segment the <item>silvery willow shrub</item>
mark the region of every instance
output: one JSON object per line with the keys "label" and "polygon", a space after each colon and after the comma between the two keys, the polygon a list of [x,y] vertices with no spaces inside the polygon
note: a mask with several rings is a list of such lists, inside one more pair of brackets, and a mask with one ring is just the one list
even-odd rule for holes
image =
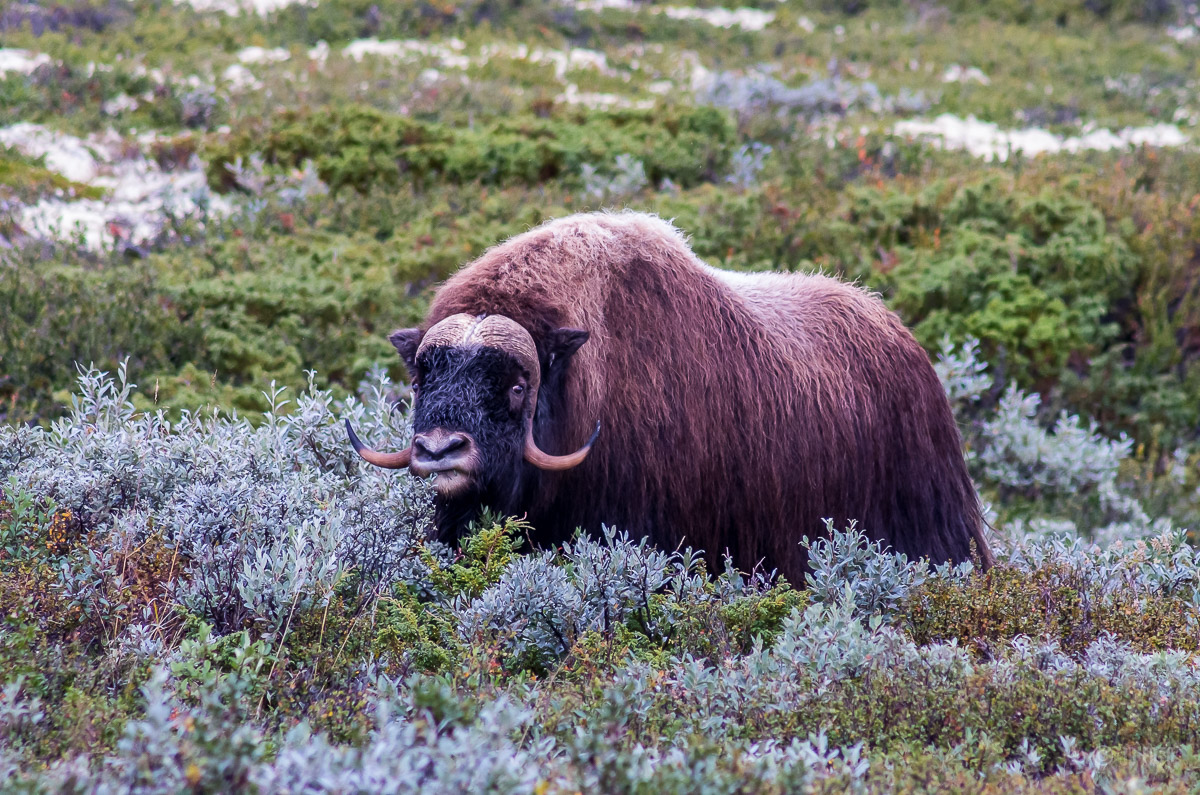
{"label": "silvery willow shrub", "polygon": [[888,616],[900,606],[913,588],[920,585],[928,575],[929,565],[925,558],[911,563],[904,554],[893,552],[879,541],[871,541],[853,521],[845,531],[835,529],[832,520],[826,520],[827,537],[810,541],[806,535],[800,544],[808,549],[810,572],[807,583],[814,602],[829,604],[844,602],[852,605],[859,614]]}
{"label": "silvery willow shrub", "polygon": [[[36,727],[45,717],[41,698],[23,691],[27,676],[20,674],[0,688],[0,746],[15,749],[21,746],[21,733],[23,729]],[[0,756],[0,783],[4,782],[4,759]]]}
{"label": "silvery willow shrub", "polygon": [[[880,743],[915,731],[940,746],[987,733],[997,744],[982,763],[982,770],[1003,771],[1016,762],[1025,773],[1045,774],[1057,764],[1102,766],[1102,758],[1080,756],[1126,732],[1176,738],[1190,735],[1200,714],[1200,694],[1187,654],[1140,655],[1103,637],[1077,654],[1066,653],[1053,639],[1018,638],[991,647],[991,660],[979,661],[954,643],[917,644],[902,632],[883,626],[878,615],[867,622],[855,617],[849,601],[833,606],[815,605],[790,617],[776,645],[717,666],[682,657],[659,672],[636,665],[624,670],[599,698],[597,720],[608,703],[634,730],[649,731],[665,720],[684,735],[717,736],[723,732],[778,737],[821,725],[841,739],[869,737]],[[599,728],[616,720],[613,716],[599,726],[589,725],[589,736],[622,736]],[[1081,709],[1078,698],[1093,706]]]}
{"label": "silvery willow shrub", "polygon": [[700,551],[687,548],[668,553],[653,548],[644,537],[635,541],[627,533],[605,527],[599,538],[580,535],[556,553],[548,551],[519,557],[507,564],[495,582],[481,592],[465,591],[453,600],[452,609],[459,634],[468,647],[488,649],[511,670],[527,669],[543,673],[570,656],[577,662],[594,656],[631,655],[662,660],[667,653],[691,653],[709,659],[721,658],[775,638],[788,614],[807,597],[767,571],[738,572],[727,559],[725,571],[713,578],[706,572]]}
{"label": "silvery willow shrub", "polygon": [[262,734],[249,727],[236,703],[241,684],[235,676],[212,682],[212,693],[196,706],[188,706],[171,693],[167,676],[159,669],[144,687],[145,716],[127,724],[113,753],[92,765],[82,757],[59,761],[33,777],[25,778],[14,768],[0,767],[0,775],[30,791],[171,793],[185,790],[211,792],[250,787],[264,793],[342,793],[469,792],[524,793],[600,791],[679,793],[724,793],[743,790],[790,792],[825,780],[860,791],[870,765],[861,744],[837,748],[822,731],[802,738],[721,741],[690,734],[663,743],[611,742],[629,728],[619,699],[603,702],[573,715],[557,715],[572,724],[560,740],[538,725],[537,706],[518,702],[503,694],[474,706],[439,680],[415,679],[399,684],[381,677],[373,689],[374,729],[360,746],[337,745],[302,721],[283,736],[273,756],[268,759]]}
{"label": "silvery willow shrub", "polygon": [[656,634],[650,601],[658,591],[669,591],[679,603],[702,590],[704,579],[694,577],[699,558],[689,550],[668,554],[649,546],[645,537],[634,543],[626,533],[604,528],[602,540],[582,536],[563,546],[560,558],[550,551],[519,558],[507,567],[499,581],[474,600],[460,600],[454,611],[465,638],[498,643],[517,667],[545,668],[568,652],[584,633],[592,630],[608,633],[635,614],[644,632]]}
{"label": "silvery willow shrub", "polygon": [[630,614],[640,611],[643,623],[650,621],[650,596],[669,587],[677,598],[684,596],[689,588],[696,588],[699,584],[692,575],[699,560],[690,549],[675,553],[667,553],[650,546],[646,538],[633,541],[626,532],[618,533],[611,528],[604,527],[602,540],[581,536],[563,547],[563,567],[568,573],[579,594],[585,624],[607,631],[612,625],[624,622]]}
{"label": "silvery willow shrub", "polygon": [[[1001,394],[993,412],[982,415],[978,407],[992,383],[986,362],[980,358],[978,341],[970,338],[959,348],[946,336],[934,366],[962,424],[967,425],[965,435],[972,472],[984,486],[994,488],[1005,501],[1017,498],[1036,501],[1039,512],[1072,514],[1082,532],[1090,530],[1116,538],[1120,532],[1135,532],[1134,526],[1151,522],[1139,502],[1120,489],[1118,482],[1119,467],[1132,451],[1133,441],[1121,433],[1116,440],[1100,436],[1098,424],[1062,411],[1049,428],[1044,427],[1040,414],[1041,396],[1024,392],[1013,383]],[[1092,500],[1098,504],[1099,512],[1085,510]],[[1114,524],[1114,520],[1124,520],[1131,524]]]}
{"label": "silvery willow shrub", "polygon": [[417,480],[361,466],[345,443],[341,417],[348,417],[380,443],[403,445],[408,430],[386,402],[387,379],[377,380],[366,403],[352,398],[335,412],[332,396],[312,386],[291,404],[279,388],[269,392],[270,409],[257,426],[238,416],[185,414],[173,423],[162,412],[138,413],[131,403],[132,386],[122,366],[114,377],[90,368],[81,374],[71,413],[46,430],[0,427],[0,479],[72,516],[71,546],[60,569],[62,591],[76,601],[100,610],[109,602],[115,558],[154,543],[172,550],[173,567],[182,574],[167,585],[174,600],[224,633],[255,622],[270,630],[281,630],[290,615],[325,601],[352,570],[360,587],[379,590],[404,577],[419,579],[423,568],[412,554],[430,519],[428,490]]}
{"label": "silvery willow shrub", "polygon": [[[522,745],[518,740],[533,729],[534,711],[503,696],[482,705],[470,721],[443,720],[384,689],[376,704],[376,727],[362,748],[334,745],[302,724],[288,732],[273,763],[258,766],[250,780],[263,793],[327,792],[348,793],[462,793],[469,792],[534,793],[546,774],[545,764],[554,754],[554,740],[544,737]],[[437,687],[436,681],[423,687]]]}
{"label": "silvery willow shrub", "polygon": [[583,628],[582,598],[563,569],[553,564],[553,554],[547,552],[518,559],[507,568],[500,582],[457,612],[461,631],[471,638],[483,639],[490,636],[503,645],[503,649],[519,666],[545,668],[568,651]]}
{"label": "silvery willow shrub", "polygon": [[988,442],[978,456],[985,477],[1008,488],[1047,491],[1070,494],[1091,487],[1100,489],[1105,498],[1113,487],[1120,461],[1128,456],[1133,442],[1123,435],[1116,440],[1108,440],[1098,436],[1096,422],[1084,423],[1080,418],[1063,412],[1049,431],[1035,423],[1041,400],[1037,393],[1025,394],[1013,384],[1006,390],[997,407],[996,414],[984,422],[981,433]]}
{"label": "silvery willow shrub", "polygon": [[933,365],[951,404],[958,408],[960,403],[972,404],[978,402],[982,394],[992,386],[992,378],[987,373],[988,363],[980,358],[978,340],[973,338],[968,339],[960,346],[955,346],[948,335],[942,339],[939,352]]}
{"label": "silvery willow shrub", "polygon": [[791,614],[773,646],[759,645],[748,654],[714,664],[686,655],[675,657],[659,671],[644,663],[632,663],[617,672],[615,679],[600,695],[594,712],[586,717],[588,729],[578,740],[592,747],[615,735],[629,731],[632,739],[667,720],[677,736],[718,736],[737,727],[738,736],[759,736],[747,723],[776,738],[784,737],[770,727],[788,725],[790,733],[820,730],[821,719],[796,718],[811,712],[826,698],[836,700],[842,688],[876,677],[912,678],[922,688],[955,688],[976,669],[965,650],[951,644],[916,645],[900,631],[884,626],[878,615],[865,622],[854,615],[853,604],[846,602],[833,605],[814,605]]}
{"label": "silvery willow shrub", "polygon": [[741,190],[748,190],[757,184],[759,175],[763,169],[765,159],[772,151],[771,147],[758,142],[741,145],[730,157],[730,173],[726,176],[725,181]]}
{"label": "silvery willow shrub", "polygon": [[868,80],[857,84],[835,74],[827,78],[818,78],[798,87],[790,87],[778,79],[758,71],[745,74],[721,72],[696,92],[696,102],[734,110],[741,118],[767,110],[788,110],[811,115],[826,113],[844,113],[854,109],[863,109],[872,112],[921,112],[930,106],[922,91],[914,92],[905,87],[895,96],[884,96],[876,85]]}
{"label": "silvery willow shrub", "polygon": [[[889,763],[869,746],[929,737],[933,750],[974,775],[1050,775],[1061,769],[1103,776],[1108,766],[1096,743],[1126,730],[1151,739],[1157,725],[1173,743],[1200,709],[1200,683],[1187,654],[1144,655],[1105,637],[1072,656],[1051,640],[1020,638],[992,647],[992,659],[981,662],[953,643],[919,644],[878,617],[860,618],[848,591],[845,598],[792,613],[777,640],[715,664],[682,655],[658,665],[630,659],[573,686],[549,678],[486,684],[475,678],[417,676],[400,681],[367,673],[374,726],[360,743],[337,742],[303,719],[270,745],[252,718],[263,656],[249,648],[226,673],[183,665],[197,650],[184,650],[170,675],[160,670],[144,685],[145,713],[128,723],[112,752],[94,762],[81,757],[53,763],[45,771],[0,773],[33,791],[162,792],[252,786],[263,792],[538,792],[613,791],[670,793],[754,791],[789,792],[825,783],[840,790],[862,791]],[[638,566],[610,564],[633,553],[609,537],[610,552],[596,559],[607,583],[628,582]],[[860,710],[882,698],[891,700],[880,708],[916,710],[895,720],[862,721]],[[1076,693],[1099,700],[1096,712],[1072,703]],[[617,592],[607,586],[590,588],[591,593]],[[1027,717],[1010,714],[1012,709],[1034,711]]]}
{"label": "silvery willow shrub", "polygon": [[584,187],[584,192],[587,196],[600,200],[608,200],[628,198],[644,190],[649,185],[643,162],[626,152],[617,156],[613,167],[604,174],[592,164],[583,164],[580,169]]}
{"label": "silvery willow shrub", "polygon": [[1132,541],[1118,540],[1103,546],[1078,537],[1071,533],[1055,535],[1018,537],[1008,542],[1004,552],[1007,564],[1024,571],[1055,567],[1069,571],[1102,592],[1165,596],[1181,598],[1200,608],[1200,549],[1190,545],[1186,531],[1168,529],[1159,535]]}
{"label": "silvery willow shrub", "polygon": [[[1013,383],[1004,392],[993,415],[984,418],[975,432],[979,437],[973,440],[982,450],[973,454],[980,473],[987,481],[1005,488],[1070,493],[1089,487],[1113,490],[1119,463],[1129,456],[1133,442],[1123,434],[1113,441],[1099,436],[1097,423],[1062,412],[1051,429],[1044,429],[1038,422],[1041,399],[1036,393],[1027,394]],[[945,337],[934,365],[949,399],[960,410],[977,403],[992,384],[987,363],[980,358],[978,340],[968,339],[960,348]]]}
{"label": "silvery willow shrub", "polygon": [[590,766],[576,769],[582,774],[570,784],[578,791],[654,793],[724,793],[754,791],[773,792],[801,792],[827,780],[832,789],[849,792],[865,791],[864,780],[871,766],[860,744],[843,748],[831,747],[826,736],[822,733],[786,742],[771,740],[749,743],[734,741],[721,744],[694,736],[663,747],[635,744],[631,749],[587,748],[586,758]]}
{"label": "silvery willow shrub", "polygon": [[896,637],[882,628],[880,616],[872,616],[867,625],[854,616],[855,608],[848,587],[845,599],[830,606],[816,604],[806,609],[803,614],[790,617],[785,623],[783,633],[768,657],[763,658],[761,671],[777,674],[794,665],[794,671],[811,677],[818,688],[860,674],[872,659],[883,653],[886,643]]}
{"label": "silvery willow shrub", "polygon": [[[138,413],[130,404],[131,386],[122,368],[115,377],[84,371],[72,412],[48,429],[0,428],[3,503],[34,536],[49,522],[67,521],[67,540],[29,558],[49,571],[59,593],[105,620],[105,664],[115,671],[154,669],[116,739],[92,758],[75,755],[34,770],[22,756],[61,706],[27,679],[5,678],[0,696],[0,734],[15,762],[0,756],[0,782],[36,791],[157,792],[254,786],[263,792],[494,791],[786,792],[818,785],[862,790],[887,768],[877,749],[918,741],[974,776],[1108,775],[1109,751],[1121,731],[1159,745],[1180,742],[1200,722],[1200,685],[1187,652],[1142,653],[1127,637],[1101,633],[1070,641],[1038,634],[987,636],[985,648],[950,633],[915,642],[916,599],[932,586],[964,590],[985,581],[970,565],[932,567],[885,550],[854,525],[808,543],[812,588],[803,599],[781,599],[769,573],[726,571],[710,578],[693,551],[663,552],[612,528],[554,550],[513,555],[520,523],[497,524],[466,539],[460,556],[422,539],[429,514],[425,487],[402,474],[366,470],[345,447],[337,415],[350,416],[376,444],[404,445],[409,432],[380,373],[345,406],[313,387],[289,403],[280,389],[267,393],[270,409],[256,425],[236,416]],[[1130,609],[1171,607],[1200,630],[1200,554],[1180,531],[1132,519],[1107,548],[1079,538],[1072,523],[1030,522],[995,540],[1005,573],[1031,587],[1083,593],[1093,622],[1102,620],[1100,595],[1119,594]],[[337,674],[319,681],[336,692],[308,697],[309,712],[288,713],[279,676],[306,678],[311,672],[285,658],[306,653],[296,623],[306,614],[346,622],[342,595],[353,588],[382,614],[402,611],[422,644],[454,637],[436,676],[386,677],[369,638]],[[778,611],[743,644],[707,645],[685,638],[702,615],[756,627],[737,612],[750,602]],[[969,347],[946,364],[948,391],[961,406],[982,393],[983,369]],[[121,613],[120,588],[136,590],[127,562],[142,573],[173,566],[155,600]],[[355,735],[331,717],[349,697],[374,714]],[[164,617],[173,608],[208,624],[180,635]],[[448,634],[429,632],[421,622],[442,622]],[[874,721],[876,707],[895,719]]]}
{"label": "silvery willow shrub", "polygon": [[192,791],[236,791],[248,786],[250,773],[266,754],[262,733],[247,719],[249,710],[244,702],[246,681],[234,675],[210,680],[198,705],[191,707],[181,702],[172,692],[169,674],[159,667],[141,689],[144,700],[143,716],[126,724],[112,754],[94,763],[83,756],[58,761],[43,773],[24,782],[23,790],[38,792],[138,793],[152,795]]}
{"label": "silvery willow shrub", "polygon": [[940,569],[910,595],[902,609],[902,626],[918,642],[953,640],[989,653],[1023,635],[1059,646],[1075,658],[1090,644],[1105,636],[1131,645],[1140,652],[1182,651],[1195,654],[1200,626],[1200,552],[1189,544],[1185,533],[1173,530],[1138,541],[1118,540],[1104,546],[1078,537],[1072,526],[1060,534],[1007,534],[998,538],[994,549],[998,562],[992,569],[960,577],[948,576]]}
{"label": "silvery willow shrub", "polygon": [[747,660],[759,672],[767,672],[769,676],[802,676],[820,689],[834,683],[859,676],[869,669],[901,668],[920,663],[919,667],[949,681],[958,681],[974,669],[965,651],[953,644],[933,644],[918,646],[900,632],[883,625],[881,616],[875,615],[865,620],[856,616],[854,605],[847,599],[831,605],[813,605],[802,613],[797,612],[785,622],[784,630],[774,648],[760,655],[758,660]]}

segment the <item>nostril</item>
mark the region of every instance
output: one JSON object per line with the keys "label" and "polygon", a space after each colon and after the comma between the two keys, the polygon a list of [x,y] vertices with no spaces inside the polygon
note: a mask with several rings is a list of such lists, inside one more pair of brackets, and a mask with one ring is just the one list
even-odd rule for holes
{"label": "nostril", "polygon": [[426,459],[437,460],[442,458],[467,446],[468,440],[467,435],[460,433],[428,433],[415,436],[413,442],[414,450]]}

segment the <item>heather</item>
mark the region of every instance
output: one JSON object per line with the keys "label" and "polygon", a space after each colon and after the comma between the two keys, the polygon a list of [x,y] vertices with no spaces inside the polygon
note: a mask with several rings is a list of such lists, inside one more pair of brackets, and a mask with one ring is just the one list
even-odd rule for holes
{"label": "heather", "polygon": [[[772,2],[740,7],[627,3],[187,2],[71,0],[0,8],[0,789],[36,792],[795,792],[1185,792],[1198,788],[1200,588],[1200,330],[1197,253],[1196,75],[1200,21],[1186,4],[1167,2]],[[408,378],[385,335],[421,319],[436,284],[486,248],[549,217],[624,206],[673,219],[707,263],[735,270],[825,271],[875,289],[929,351],[958,419],[998,565],[936,565],[882,548],[856,523],[805,540],[813,570],[806,583],[787,583],[769,568],[708,567],[698,549],[658,549],[614,526],[549,550],[531,547],[523,518],[487,514],[456,544],[430,541],[428,484],[362,464],[345,443],[344,419],[382,449],[408,444]]]}

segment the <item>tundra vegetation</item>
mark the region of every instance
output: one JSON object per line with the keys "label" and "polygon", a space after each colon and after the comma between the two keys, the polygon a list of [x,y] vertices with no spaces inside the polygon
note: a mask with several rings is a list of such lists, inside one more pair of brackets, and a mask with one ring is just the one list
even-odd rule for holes
{"label": "tundra vegetation", "polygon": [[[1172,0],[762,2],[745,8],[628,2],[519,2],[62,0],[3,5],[0,26],[0,790],[40,792],[383,792],[1186,792],[1200,786],[1200,548],[1200,149],[1200,33],[1193,6]],[[344,418],[382,448],[408,444],[405,374],[385,335],[424,316],[434,285],[485,249],[554,215],[623,205],[671,217],[709,264],[736,270],[822,270],[878,290],[931,354],[961,426],[972,475],[988,509],[995,568],[930,566],[867,543],[855,525],[806,541],[813,570],[805,589],[763,571],[709,570],[695,549],[654,549],[619,527],[551,549],[530,549],[521,517],[488,516],[454,549],[425,538],[432,508],[426,483],[362,466],[345,442]]]}

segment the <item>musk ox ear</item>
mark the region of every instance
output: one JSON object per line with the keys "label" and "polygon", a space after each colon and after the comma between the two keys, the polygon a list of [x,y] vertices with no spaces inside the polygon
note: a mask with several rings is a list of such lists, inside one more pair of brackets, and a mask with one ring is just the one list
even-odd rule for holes
{"label": "musk ox ear", "polygon": [[565,364],[578,349],[589,339],[590,334],[587,330],[563,327],[550,332],[546,339],[546,346],[549,362],[552,367],[557,367]]}
{"label": "musk ox ear", "polygon": [[404,361],[410,373],[416,375],[416,354],[421,336],[420,329],[415,328],[395,330],[388,338]]}

